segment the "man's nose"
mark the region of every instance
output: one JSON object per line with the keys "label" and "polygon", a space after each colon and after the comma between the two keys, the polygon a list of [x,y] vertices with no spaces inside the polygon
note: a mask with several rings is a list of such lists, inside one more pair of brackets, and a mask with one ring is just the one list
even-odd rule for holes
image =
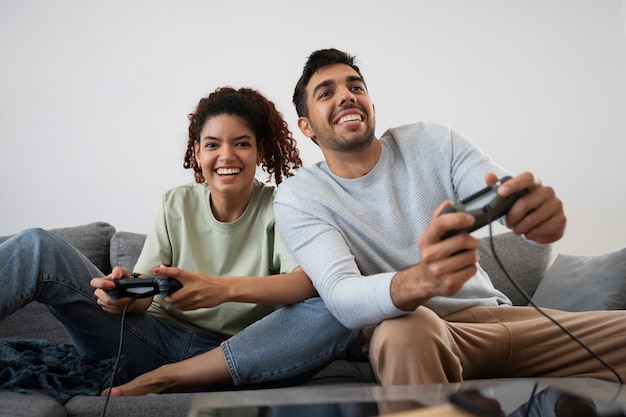
{"label": "man's nose", "polygon": [[341,104],[346,104],[344,103],[349,102],[353,103],[356,102],[356,97],[351,90],[347,87],[341,87],[340,90],[339,95]]}

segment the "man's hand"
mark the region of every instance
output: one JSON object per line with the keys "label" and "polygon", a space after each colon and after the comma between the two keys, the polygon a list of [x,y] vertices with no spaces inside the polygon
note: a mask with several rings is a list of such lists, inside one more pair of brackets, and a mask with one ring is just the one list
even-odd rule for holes
{"label": "man's hand", "polygon": [[391,298],[397,308],[406,311],[412,311],[431,298],[437,296],[450,296],[456,294],[468,279],[475,275],[477,270],[479,240],[465,233],[459,233],[443,241],[441,237],[446,231],[470,227],[475,220],[473,216],[465,213],[450,213],[440,216],[442,210],[450,206],[451,202],[447,201],[438,207],[433,214],[430,224],[417,241],[423,258],[420,263],[398,273],[393,277],[391,285]]}
{"label": "man's hand", "polygon": [[[511,228],[516,234],[523,235],[528,239],[543,244],[555,242],[563,236],[567,220],[564,213],[562,201],[556,195],[552,187],[544,186],[539,179],[529,172],[525,172],[514,177],[502,184],[498,189],[498,193],[504,197],[524,188],[528,190],[528,194],[520,198],[511,208],[505,218],[507,226]],[[496,174],[490,173],[485,178],[487,184],[491,184],[497,180]]]}

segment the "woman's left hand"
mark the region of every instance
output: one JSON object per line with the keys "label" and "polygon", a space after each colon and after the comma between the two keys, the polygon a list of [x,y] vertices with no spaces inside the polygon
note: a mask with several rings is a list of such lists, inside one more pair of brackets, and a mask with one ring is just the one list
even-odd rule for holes
{"label": "woman's left hand", "polygon": [[197,272],[191,272],[178,268],[172,267],[161,266],[153,269],[154,276],[169,276],[177,279],[182,284],[182,288],[163,299],[174,307],[180,310],[186,311],[204,308],[214,307],[228,301],[229,280],[220,277],[212,276]]}

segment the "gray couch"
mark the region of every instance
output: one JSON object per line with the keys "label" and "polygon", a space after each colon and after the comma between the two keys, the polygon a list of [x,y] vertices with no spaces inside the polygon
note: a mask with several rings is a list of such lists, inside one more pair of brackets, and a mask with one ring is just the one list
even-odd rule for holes
{"label": "gray couch", "polygon": [[[587,257],[559,255],[555,262],[551,245],[535,245],[509,232],[494,236],[494,241],[497,253],[509,272],[529,295],[536,297],[539,305],[565,308],[554,300],[571,297],[570,292],[581,293],[580,286],[572,291],[562,284],[563,273],[576,278],[601,265],[610,265],[605,273],[618,273],[622,279],[613,278],[620,284],[605,290],[606,296],[597,297],[596,288],[605,284],[593,282],[586,295],[594,294],[593,303],[602,303],[601,308],[623,308],[626,249],[596,257]],[[86,225],[51,230],[77,248],[105,273],[111,271],[111,265],[124,266],[132,270],[144,242],[145,235],[120,231],[106,223],[99,222]],[[104,398],[78,395],[61,405],[42,390],[36,390],[31,394],[22,394],[0,389],[0,416],[101,416]],[[0,338],[12,338],[47,339],[54,342],[69,343],[69,339],[63,329],[41,304],[33,303],[0,321]],[[188,414],[192,393],[149,395],[142,397],[112,398],[108,405],[107,416],[184,416]],[[373,378],[368,362],[351,362],[340,358],[316,375],[308,384],[361,383],[373,383]],[[496,287],[508,295],[516,305],[527,305],[526,301],[505,276],[496,262],[489,248],[488,239],[483,238],[480,253],[482,266],[490,275]],[[569,303],[575,305],[569,309],[579,308],[580,302]],[[614,297],[615,292],[620,293],[622,297]],[[0,242],[5,241],[8,237],[0,237]]]}

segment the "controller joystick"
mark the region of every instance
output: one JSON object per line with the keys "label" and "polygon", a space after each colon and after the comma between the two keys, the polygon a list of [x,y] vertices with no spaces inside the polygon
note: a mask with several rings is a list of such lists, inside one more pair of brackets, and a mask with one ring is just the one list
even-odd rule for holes
{"label": "controller joystick", "polygon": [[159,293],[162,298],[166,297],[182,288],[182,283],[176,279],[172,277],[164,277],[160,278],[156,278],[159,288]]}
{"label": "controller joystick", "polygon": [[177,279],[170,277],[139,278],[137,274],[133,274],[133,278],[126,278],[113,281],[116,287],[109,291],[109,295],[112,300],[125,297],[144,298],[158,294],[162,297],[166,297],[176,291],[182,288],[182,284]]}
{"label": "controller joystick", "polygon": [[462,212],[470,214],[475,217],[475,222],[471,227],[447,231],[442,237],[443,240],[459,233],[470,233],[488,224],[489,222],[499,218],[508,213],[509,209],[519,198],[528,193],[526,189],[518,191],[506,197],[500,196],[497,191],[500,185],[512,177],[506,176],[499,181],[477,192],[462,200],[458,203],[443,210],[441,214]]}

